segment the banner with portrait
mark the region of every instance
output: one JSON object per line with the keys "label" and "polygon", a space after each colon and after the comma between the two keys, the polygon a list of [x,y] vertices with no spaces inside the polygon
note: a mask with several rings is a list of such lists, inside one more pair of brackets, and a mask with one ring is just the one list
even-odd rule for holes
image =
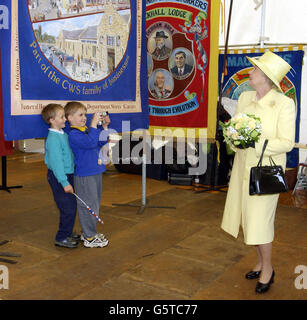
{"label": "banner with portrait", "polygon": [[198,1],[178,0],[163,1],[159,0],[147,0],[146,15],[147,56],[148,74],[149,122],[151,128],[161,127],[182,128],[200,128],[208,130],[207,135],[211,131],[210,136],[215,137],[216,108],[217,104],[218,42],[219,3],[215,1],[197,0]]}
{"label": "banner with portrait", "polygon": [[[225,98],[231,99],[235,103],[242,92],[248,90],[254,90],[248,85],[249,73],[253,67],[246,57],[246,56],[250,57],[261,56],[264,52],[251,52],[249,53],[240,53],[227,54],[227,60],[223,86],[223,101],[228,101],[224,99]],[[300,50],[295,51],[291,50],[285,51],[273,51],[278,55],[288,62],[292,67],[290,71],[282,80],[280,84],[284,94],[294,100],[296,107],[296,115],[297,113],[296,124],[295,141],[299,142],[300,115],[301,105],[300,107],[301,95],[301,80],[304,51]],[[299,152],[297,148],[294,148],[291,152],[287,153],[287,168],[294,168],[298,165],[299,157]],[[219,60],[219,78],[221,77],[224,55],[220,53]],[[228,100],[229,105],[233,103]]]}
{"label": "banner with portrait", "polygon": [[31,0],[17,1],[7,1],[6,7],[9,14],[9,27],[0,30],[4,128],[5,140],[13,140],[42,137],[47,136],[47,127],[42,120],[40,114],[43,107],[49,103],[59,103],[63,105],[70,101],[82,101],[87,108],[89,114],[98,111],[109,111],[111,120],[111,128],[122,133],[122,122],[126,121],[126,131],[148,128],[148,105],[146,59],[146,49],[145,20],[146,7],[145,0],[115,0],[111,1],[93,0],[49,0],[43,1]]}

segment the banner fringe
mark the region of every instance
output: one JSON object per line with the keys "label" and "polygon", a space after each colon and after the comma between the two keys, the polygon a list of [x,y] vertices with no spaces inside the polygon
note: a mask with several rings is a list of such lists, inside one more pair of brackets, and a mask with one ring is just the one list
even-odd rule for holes
{"label": "banner fringe", "polygon": [[[303,50],[306,45],[302,44],[299,44],[295,45],[289,45],[285,46],[283,45],[279,46],[275,46],[263,48],[257,48],[253,47],[247,48],[229,49],[227,50],[227,54],[237,54],[256,53],[262,53],[269,50],[270,51],[274,52],[279,51],[277,52],[288,51],[299,51]],[[223,49],[219,49],[219,53],[222,54],[224,54],[224,50]]]}

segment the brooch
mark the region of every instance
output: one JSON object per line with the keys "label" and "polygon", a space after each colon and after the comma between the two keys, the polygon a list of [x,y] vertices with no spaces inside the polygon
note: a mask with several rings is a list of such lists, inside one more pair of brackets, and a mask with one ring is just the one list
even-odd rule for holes
{"label": "brooch", "polygon": [[275,101],[270,101],[270,106],[272,107],[277,103]]}

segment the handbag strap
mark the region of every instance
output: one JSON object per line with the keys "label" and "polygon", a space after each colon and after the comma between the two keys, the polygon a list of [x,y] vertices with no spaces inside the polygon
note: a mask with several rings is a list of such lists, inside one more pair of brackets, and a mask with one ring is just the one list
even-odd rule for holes
{"label": "handbag strap", "polygon": [[261,155],[258,163],[257,166],[258,167],[262,166],[262,161],[264,153],[264,152],[268,143],[268,139],[266,139],[263,146]]}
{"label": "handbag strap", "polygon": [[276,164],[271,156],[269,158],[270,163],[271,167],[272,165],[275,166],[276,166]]}

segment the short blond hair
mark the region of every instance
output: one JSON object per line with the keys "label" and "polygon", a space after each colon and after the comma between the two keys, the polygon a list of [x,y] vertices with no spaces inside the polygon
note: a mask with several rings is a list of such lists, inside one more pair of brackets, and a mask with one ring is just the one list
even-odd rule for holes
{"label": "short blond hair", "polygon": [[80,109],[87,111],[87,109],[84,104],[80,103],[82,102],[75,101],[71,101],[66,104],[64,108],[65,112],[65,114],[67,120],[69,115],[73,115],[75,113]]}
{"label": "short blond hair", "polygon": [[56,117],[56,113],[61,110],[64,110],[63,106],[59,104],[52,103],[47,105],[42,109],[41,115],[44,121],[49,125],[50,125],[50,119],[54,119]]}

